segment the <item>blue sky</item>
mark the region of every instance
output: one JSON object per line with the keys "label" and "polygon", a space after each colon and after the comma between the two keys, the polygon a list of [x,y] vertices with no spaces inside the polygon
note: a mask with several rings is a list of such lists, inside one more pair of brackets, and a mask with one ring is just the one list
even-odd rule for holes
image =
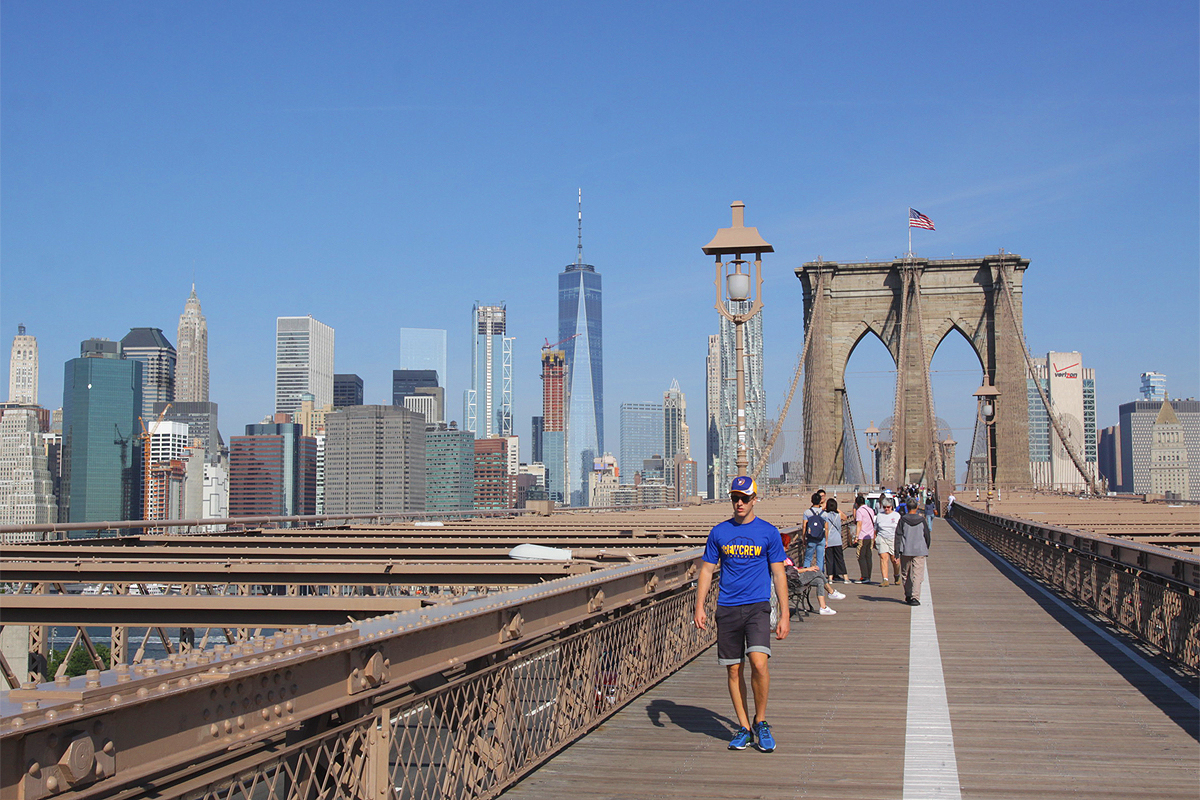
{"label": "blue sky", "polygon": [[[1129,3],[609,3],[71,3],[6,1],[0,11],[0,328],[7,342],[22,322],[40,343],[42,405],[61,405],[62,367],[85,337],[121,338],[133,326],[161,327],[172,341],[193,277],[210,326],[211,389],[226,437],[273,411],[273,322],[278,315],[311,314],[336,329],[336,370],[363,376],[367,402],[389,402],[401,326],[449,330],[449,407],[457,419],[468,375],[471,304],[505,302],[516,343],[517,432],[527,439],[530,416],[539,412],[538,349],[556,330],[556,274],[575,257],[576,188],[584,188],[584,257],[604,275],[606,449],[618,453],[619,403],[657,400],[675,378],[688,396],[693,431],[703,429],[705,337],[716,330],[711,262],[700,252],[738,199],[775,252],[764,264],[767,406],[782,404],[802,338],[796,267],[809,260],[889,260],[906,250],[909,205],[934,218],[937,232],[914,231],[914,248],[928,258],[1012,251],[1032,260],[1025,281],[1025,327],[1032,352],[1079,350],[1097,374],[1100,425],[1116,424],[1118,404],[1135,398],[1141,371],[1166,372],[1172,396],[1198,396],[1200,267],[1198,14],[1196,2]],[[979,372],[965,343],[950,336],[934,358],[935,403],[960,440],[969,439]],[[891,362],[877,343],[856,351],[847,378],[858,427],[891,414]],[[784,437],[799,435],[798,402]]]}

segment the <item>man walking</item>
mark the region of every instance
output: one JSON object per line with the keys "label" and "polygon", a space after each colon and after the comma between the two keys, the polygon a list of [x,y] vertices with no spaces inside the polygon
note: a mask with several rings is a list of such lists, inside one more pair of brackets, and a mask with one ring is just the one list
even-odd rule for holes
{"label": "man walking", "polygon": [[924,580],[925,568],[931,537],[931,525],[925,516],[914,510],[901,517],[897,530],[895,540],[896,551],[900,558],[900,576],[905,594],[905,602],[912,606],[920,606],[921,586]]}
{"label": "man walking", "polygon": [[[766,719],[769,685],[771,590],[773,585],[783,610],[774,629],[777,640],[785,639],[790,629],[790,616],[787,612],[787,587],[784,569],[785,554],[778,529],[753,513],[757,495],[755,482],[747,475],[733,479],[729,492],[734,515],[710,530],[698,578],[694,620],[698,629],[707,630],[708,621],[705,606],[715,570],[720,566],[721,574],[716,613],[718,662],[727,668],[728,688],[739,725],[729,745],[730,749],[742,750],[755,741],[762,752],[772,752],[777,746]],[[747,693],[743,668],[744,660],[749,660],[755,707],[753,730],[747,710]]]}

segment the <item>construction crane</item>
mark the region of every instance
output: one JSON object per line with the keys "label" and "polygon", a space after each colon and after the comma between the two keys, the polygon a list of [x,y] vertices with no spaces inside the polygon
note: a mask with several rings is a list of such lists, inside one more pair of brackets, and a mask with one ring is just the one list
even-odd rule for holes
{"label": "construction crane", "polygon": [[553,349],[583,334],[581,333],[577,333],[553,344],[549,343],[548,339],[544,339],[545,343],[541,349],[544,351]]}
{"label": "construction crane", "polygon": [[167,412],[172,404],[168,403],[160,413],[151,428],[148,432],[143,417],[139,416],[142,432],[138,438],[142,440],[143,458],[143,519],[150,520],[150,505],[151,499],[150,495],[151,461],[151,447],[152,439]]}

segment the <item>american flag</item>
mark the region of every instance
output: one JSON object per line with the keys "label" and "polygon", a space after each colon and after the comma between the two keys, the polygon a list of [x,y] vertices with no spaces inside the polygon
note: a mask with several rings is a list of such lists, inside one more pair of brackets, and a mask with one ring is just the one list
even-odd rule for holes
{"label": "american flag", "polygon": [[934,224],[930,218],[910,207],[909,212],[909,228],[919,228],[931,230],[935,230]]}

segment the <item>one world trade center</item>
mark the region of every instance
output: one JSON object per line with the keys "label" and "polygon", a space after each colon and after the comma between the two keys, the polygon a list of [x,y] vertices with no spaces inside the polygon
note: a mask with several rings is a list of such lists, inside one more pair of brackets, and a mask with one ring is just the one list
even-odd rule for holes
{"label": "one world trade center", "polygon": [[567,422],[568,484],[570,488],[570,504],[577,507],[589,505],[588,477],[593,467],[593,460],[604,454],[601,276],[592,265],[583,263],[581,197],[580,191],[579,231],[576,261],[560,272],[558,283],[560,347],[566,356],[569,409]]}

